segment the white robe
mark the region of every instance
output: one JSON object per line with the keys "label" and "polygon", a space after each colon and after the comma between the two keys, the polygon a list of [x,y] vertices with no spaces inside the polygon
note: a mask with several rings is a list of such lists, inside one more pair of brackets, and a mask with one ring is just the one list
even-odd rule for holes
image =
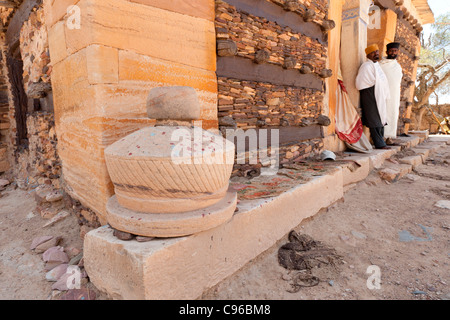
{"label": "white robe", "polygon": [[387,101],[390,97],[390,92],[387,79],[384,73],[379,64],[380,63],[375,63],[370,60],[362,64],[359,70],[358,74],[356,78],[356,89],[361,90],[366,89],[375,86],[375,96],[377,107],[379,114],[382,125],[387,125],[387,111],[386,113],[387,105]]}
{"label": "white robe", "polygon": [[388,80],[390,91],[390,98],[387,102],[387,121],[388,125],[385,127],[384,138],[397,138],[397,131],[400,105],[401,83],[403,75],[402,69],[399,63],[394,59],[383,59],[380,63],[381,68],[385,74]]}

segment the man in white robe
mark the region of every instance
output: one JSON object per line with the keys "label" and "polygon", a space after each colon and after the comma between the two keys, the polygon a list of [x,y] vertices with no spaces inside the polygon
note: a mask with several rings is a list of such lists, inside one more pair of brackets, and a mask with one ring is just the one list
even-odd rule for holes
{"label": "man in white robe", "polygon": [[360,92],[360,100],[362,115],[362,121],[364,125],[370,129],[370,133],[376,149],[388,149],[384,139],[384,128],[387,123],[387,118],[386,109],[387,101],[390,97],[390,92],[387,79],[378,62],[380,58],[378,45],[374,44],[366,48],[367,61],[361,65],[356,80],[356,87]]}
{"label": "man in white robe", "polygon": [[392,144],[391,140],[397,138],[397,133],[399,114],[400,102],[401,88],[401,84],[403,73],[401,66],[396,60],[398,57],[400,44],[395,42],[387,44],[387,56],[379,63],[388,80],[390,91],[390,98],[387,102],[387,125],[384,131],[384,136],[388,144]]}

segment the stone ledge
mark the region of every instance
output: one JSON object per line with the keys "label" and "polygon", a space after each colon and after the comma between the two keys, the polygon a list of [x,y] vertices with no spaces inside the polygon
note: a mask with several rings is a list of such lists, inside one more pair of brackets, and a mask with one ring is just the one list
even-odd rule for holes
{"label": "stone ledge", "polygon": [[[113,236],[113,230],[106,226],[90,232],[86,235],[84,248],[85,266],[91,280],[100,290],[105,292],[115,299],[196,299],[205,291],[231,275],[247,263],[272,246],[305,219],[316,214],[323,208],[327,207],[343,197],[345,191],[365,179],[375,165],[381,167],[385,160],[402,148],[398,147],[391,150],[376,150],[370,154],[350,154],[345,158],[357,161],[361,166],[352,172],[346,164],[325,176],[320,176],[309,182],[298,186],[274,198],[241,202],[237,205],[239,210],[229,222],[216,228],[187,237],[170,239],[156,239],[147,243],[129,242],[122,241]],[[412,171],[412,164],[392,164],[385,165],[396,171],[400,177]],[[448,143],[449,139],[430,140],[423,145],[432,153],[435,147]],[[420,140],[417,136],[406,141],[415,141],[411,145]],[[415,157],[422,159],[422,154]]]}
{"label": "stone ledge", "polygon": [[144,244],[135,241],[125,242],[114,238],[112,229],[106,226],[86,234],[84,250],[85,266],[91,280],[98,288],[116,299],[196,299],[207,289],[215,285],[238,270],[244,265],[272,246],[306,218],[310,217],[343,197],[343,178],[342,169],[338,168],[330,174],[318,177],[307,183],[298,186],[274,198],[252,201],[241,201],[238,206],[239,211],[233,217],[231,221],[216,228],[187,237],[171,239],[157,239]]}

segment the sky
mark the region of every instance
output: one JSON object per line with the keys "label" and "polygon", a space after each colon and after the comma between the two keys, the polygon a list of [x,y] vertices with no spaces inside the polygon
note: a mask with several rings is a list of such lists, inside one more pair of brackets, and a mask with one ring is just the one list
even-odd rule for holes
{"label": "sky", "polygon": [[[440,15],[446,13],[450,11],[450,5],[449,0],[428,0],[428,3],[431,9],[434,14],[435,18]],[[439,103],[450,103],[450,95],[445,95],[447,96],[440,96],[439,99]],[[430,24],[422,26],[424,27],[424,31],[423,32],[426,39],[427,35],[431,32]],[[435,99],[433,95],[430,99],[430,103],[433,104],[435,103]]]}

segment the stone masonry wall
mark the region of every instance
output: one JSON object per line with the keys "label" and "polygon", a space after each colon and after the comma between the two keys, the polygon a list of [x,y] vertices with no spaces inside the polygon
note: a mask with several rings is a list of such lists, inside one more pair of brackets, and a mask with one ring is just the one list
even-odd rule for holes
{"label": "stone masonry wall", "polygon": [[[225,57],[223,61],[219,56],[218,87],[218,109],[219,125],[227,126],[231,125],[241,129],[291,127],[304,128],[316,124],[324,109],[323,104],[324,94],[321,73],[326,72],[327,46],[323,39],[293,30],[290,26],[280,24],[265,17],[251,14],[225,1],[216,0],[216,14],[215,21],[217,42],[219,50],[222,43],[233,43],[237,46],[232,59]],[[279,150],[281,163],[299,159],[303,159],[318,153],[323,149],[323,141],[318,137],[303,138],[300,133],[296,141],[282,142]],[[315,13],[313,23],[320,25],[326,17],[328,6],[328,1],[297,1],[301,6],[294,11],[285,9],[290,14],[295,13],[302,17],[307,9],[312,9]],[[243,78],[226,76],[221,75],[221,64],[235,62],[247,67]],[[269,66],[272,74],[285,74],[283,80],[265,80],[264,75],[258,79],[244,79],[253,71],[260,74],[264,66]],[[236,166],[233,174],[237,175],[249,170],[248,166]],[[269,2],[285,8],[289,0],[270,0]],[[310,76],[309,80],[303,83],[296,81],[302,77]],[[287,77],[291,77],[288,81],[282,82]]]}
{"label": "stone masonry wall", "polygon": [[13,137],[16,130],[16,124],[14,120],[14,104],[13,106],[8,74],[8,70],[6,64],[6,51],[4,43],[3,34],[0,40],[0,93],[0,168],[0,174],[7,171],[11,168],[13,159],[12,154],[15,147],[16,141]]}
{"label": "stone masonry wall", "polygon": [[57,139],[55,129],[54,117],[53,113],[43,112],[35,112],[27,117],[28,139],[28,149],[23,151],[18,157],[16,171],[18,171],[17,175],[25,185],[32,188],[41,185],[50,185],[57,189],[61,188],[60,182],[61,172],[61,163],[57,151]]}
{"label": "stone masonry wall", "polygon": [[283,27],[272,21],[246,13],[223,1],[219,0],[216,3],[216,17],[215,21],[216,25],[217,40],[231,40],[235,42],[238,50],[236,56],[238,56],[250,59],[254,59],[258,50],[266,50],[270,55],[268,63],[284,67],[286,58],[294,58],[294,68],[299,70],[303,64],[307,64],[311,71],[318,73],[326,67],[327,48],[316,40],[304,35],[294,32],[290,27]]}
{"label": "stone masonry wall", "polygon": [[314,122],[320,114],[323,108],[323,92],[316,90],[305,88],[275,85],[269,83],[265,83],[248,81],[241,81],[237,79],[218,78],[219,92],[219,117],[231,116],[237,124],[237,128],[247,129],[270,126],[298,126],[307,125]]}
{"label": "stone masonry wall", "polygon": [[418,40],[416,32],[408,21],[398,16],[395,40],[401,44],[398,60],[403,70],[403,79],[401,96],[400,113],[398,127],[398,134],[404,131],[405,124],[407,123],[407,110],[411,105],[412,101],[409,101],[409,91],[412,85],[411,80],[415,77],[414,70],[414,66],[417,60],[415,43],[416,44]]}

